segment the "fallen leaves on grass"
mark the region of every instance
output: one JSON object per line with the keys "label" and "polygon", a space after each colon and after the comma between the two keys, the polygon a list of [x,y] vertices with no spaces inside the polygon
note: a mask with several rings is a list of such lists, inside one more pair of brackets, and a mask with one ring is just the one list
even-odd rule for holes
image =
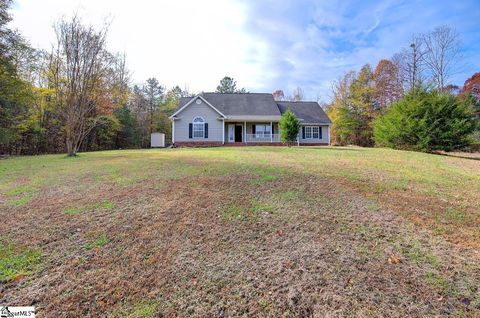
{"label": "fallen leaves on grass", "polygon": [[401,263],[401,261],[400,257],[394,254],[393,254],[388,257],[388,263],[391,264],[397,264]]}

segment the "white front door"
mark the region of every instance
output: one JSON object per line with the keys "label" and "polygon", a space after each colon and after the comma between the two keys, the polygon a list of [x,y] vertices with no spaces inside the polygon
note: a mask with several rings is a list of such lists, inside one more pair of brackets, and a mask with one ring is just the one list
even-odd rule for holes
{"label": "white front door", "polygon": [[228,127],[228,142],[234,142],[235,140],[235,125],[233,124],[229,124]]}

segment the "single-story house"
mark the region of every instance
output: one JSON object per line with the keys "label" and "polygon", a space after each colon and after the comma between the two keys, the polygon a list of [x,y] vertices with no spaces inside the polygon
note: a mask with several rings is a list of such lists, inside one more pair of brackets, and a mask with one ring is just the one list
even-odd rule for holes
{"label": "single-story house", "polygon": [[233,145],[281,145],[278,123],[283,113],[289,108],[293,111],[301,123],[301,129],[297,141],[299,145],[330,145],[330,131],[331,121],[317,102],[303,102],[275,101],[272,94],[264,93],[202,93],[192,97],[182,97],[176,111],[170,118],[172,122],[172,143],[176,146],[210,146]]}

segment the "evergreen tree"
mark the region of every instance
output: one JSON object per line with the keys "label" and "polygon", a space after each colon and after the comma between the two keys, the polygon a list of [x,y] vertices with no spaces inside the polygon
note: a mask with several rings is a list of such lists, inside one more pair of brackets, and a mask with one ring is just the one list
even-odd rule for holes
{"label": "evergreen tree", "polygon": [[289,146],[294,143],[297,139],[301,126],[299,121],[289,107],[286,112],[282,116],[279,123],[280,133],[280,137],[282,141],[287,143]]}
{"label": "evergreen tree", "polygon": [[[154,115],[157,109],[159,108],[160,104],[163,100],[164,88],[161,86],[156,78],[148,78],[146,84],[143,89],[144,95],[148,106],[149,120],[149,134],[153,133],[154,125]],[[150,138],[150,136],[147,137]]]}
{"label": "evergreen tree", "polygon": [[384,115],[376,119],[373,124],[374,128],[374,138],[376,146],[382,146],[401,149],[409,149],[429,152],[439,150],[450,151],[463,148],[470,145],[473,141],[472,134],[478,124],[475,120],[473,107],[474,103],[473,98],[456,97],[450,94],[440,94],[437,90],[429,91],[422,89],[413,90],[402,99],[391,106]]}
{"label": "evergreen tree", "polygon": [[236,86],[236,82],[233,78],[226,76],[220,80],[220,83],[217,87],[216,92],[219,93],[235,93],[237,89]]}
{"label": "evergreen tree", "polygon": [[218,93],[248,93],[245,88],[242,88],[238,89],[236,83],[236,82],[233,78],[226,76],[225,77],[221,79],[219,84],[216,89],[217,94]]}
{"label": "evergreen tree", "polygon": [[127,105],[122,105],[119,109],[114,110],[114,114],[120,124],[120,128],[117,135],[116,140],[116,148],[136,148],[140,146],[139,136],[138,129],[138,124],[132,112]]}

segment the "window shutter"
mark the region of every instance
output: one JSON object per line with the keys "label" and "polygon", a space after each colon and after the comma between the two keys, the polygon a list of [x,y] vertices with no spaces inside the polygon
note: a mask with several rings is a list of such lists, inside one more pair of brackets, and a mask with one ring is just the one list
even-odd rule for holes
{"label": "window shutter", "polygon": [[323,127],[319,126],[319,139],[322,139],[322,128]]}
{"label": "window shutter", "polygon": [[305,139],[305,127],[302,127],[302,139]]}
{"label": "window shutter", "polygon": [[256,124],[252,125],[252,134],[256,134],[256,125],[254,125]]}
{"label": "window shutter", "polygon": [[205,125],[204,130],[204,138],[208,138],[208,123],[203,124]]}
{"label": "window shutter", "polygon": [[192,138],[193,130],[193,124],[191,123],[189,123],[189,136],[190,140]]}

